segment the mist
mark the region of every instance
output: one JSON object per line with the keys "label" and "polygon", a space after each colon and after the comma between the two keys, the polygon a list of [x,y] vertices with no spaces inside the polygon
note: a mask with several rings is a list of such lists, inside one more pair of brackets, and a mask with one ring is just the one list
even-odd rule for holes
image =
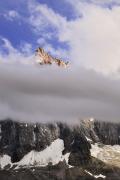
{"label": "mist", "polygon": [[119,96],[120,88],[120,79],[116,80],[109,77],[110,76],[105,76],[92,70],[88,70],[83,68],[71,67],[73,68],[62,69],[58,67],[45,66],[36,66],[18,65],[14,64],[10,65],[5,64],[1,64],[0,67],[0,120],[10,118],[14,120],[24,121],[31,122],[42,122],[42,123],[54,121],[62,121],[66,122],[73,123],[81,119],[89,118],[93,117],[99,120],[116,122],[120,122],[120,94]]}

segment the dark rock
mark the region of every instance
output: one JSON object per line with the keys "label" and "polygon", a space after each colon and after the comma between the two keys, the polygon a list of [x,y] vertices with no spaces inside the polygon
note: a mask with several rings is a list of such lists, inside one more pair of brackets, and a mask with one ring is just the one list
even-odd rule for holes
{"label": "dark rock", "polygon": [[40,167],[39,168],[35,167],[33,169],[29,167],[27,168],[21,168],[16,171],[14,167],[10,168],[10,166],[5,166],[6,170],[0,170],[0,180],[19,180],[23,179],[28,180],[48,180],[46,179],[53,180],[78,180],[96,179],[85,171],[86,170],[94,175],[94,174],[98,175],[101,174],[106,175],[106,179],[111,180],[118,180],[120,175],[120,169],[110,166],[95,158],[91,157],[90,152],[91,145],[89,141],[88,141],[86,137],[90,138],[92,141],[92,143],[99,142],[106,144],[120,144],[119,138],[120,134],[120,124],[108,123],[96,121],[91,121],[87,120],[85,121],[81,121],[79,125],[74,126],[70,126],[66,124],[61,123],[53,124],[47,124],[35,123],[31,124],[25,123],[15,122],[9,119],[4,121],[0,121],[0,154],[7,154],[11,156],[12,162],[16,162],[20,160],[23,156],[32,150],[40,151],[44,149],[51,144],[54,140],[59,138],[64,140],[64,149],[63,154],[70,152],[69,160],[69,164],[73,166],[72,168],[68,168],[68,166],[64,161],[55,166],[51,164],[44,168]]}
{"label": "dark rock", "polygon": [[94,124],[94,130],[100,141],[101,142],[104,144],[109,145],[111,145],[120,144],[120,123],[105,122],[99,121],[95,121]]}

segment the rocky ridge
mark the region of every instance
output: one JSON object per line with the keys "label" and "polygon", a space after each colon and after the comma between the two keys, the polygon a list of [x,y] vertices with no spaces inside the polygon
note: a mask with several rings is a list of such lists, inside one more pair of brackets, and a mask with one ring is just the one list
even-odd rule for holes
{"label": "rocky ridge", "polygon": [[[119,179],[120,171],[119,167],[110,164],[100,160],[96,157],[91,155],[91,151],[92,147],[97,143],[97,147],[101,147],[105,145],[119,145],[120,143],[119,139],[120,133],[120,124],[108,123],[95,120],[91,119],[85,120],[81,120],[77,125],[71,126],[67,124],[63,123],[51,123],[47,124],[37,123],[26,123],[18,122],[9,119],[0,121],[0,155],[1,153],[0,165],[2,162],[2,158],[6,155],[11,158],[11,164],[7,164],[1,169],[0,173],[0,177],[3,177],[3,174],[10,173],[12,178],[12,175],[17,173],[22,174],[24,170],[27,177],[30,176],[31,180],[36,178],[32,178],[35,176],[39,177],[40,175],[44,180],[43,175],[48,179],[48,173],[52,179],[60,179],[67,180],[67,178],[72,180],[73,179],[77,180],[77,178],[90,179],[103,179],[103,178],[110,179]],[[47,159],[48,163],[44,166],[41,165],[42,161],[35,162],[35,156],[37,153],[37,160],[39,157],[39,151],[43,156],[44,152],[51,153],[51,151],[46,151],[53,148],[53,152],[57,157],[61,152],[60,158],[65,157],[62,159],[60,159],[53,164],[52,163],[51,159]],[[32,158],[33,164],[19,166],[20,162],[22,162],[25,157]],[[55,149],[52,147],[54,142]],[[52,156],[48,157],[52,159]],[[59,172],[61,175],[59,178]],[[58,153],[55,151],[59,151]],[[27,170],[29,167],[29,171]],[[27,156],[32,155],[33,156]]]}
{"label": "rocky ridge", "polygon": [[50,65],[54,64],[60,67],[61,67],[65,68],[69,66],[69,62],[64,62],[63,60],[56,58],[55,58],[46,52],[45,51],[44,49],[39,47],[38,49],[37,47],[36,53],[37,63],[39,63],[41,65]]}

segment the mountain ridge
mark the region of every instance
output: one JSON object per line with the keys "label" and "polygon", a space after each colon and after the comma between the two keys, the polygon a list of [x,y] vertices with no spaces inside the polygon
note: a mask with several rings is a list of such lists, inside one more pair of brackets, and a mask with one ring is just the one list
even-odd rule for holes
{"label": "mountain ridge", "polygon": [[[0,174],[6,172],[6,171],[13,174],[19,172],[20,174],[24,171],[26,173],[33,179],[31,173],[38,177],[38,168],[41,173],[42,168],[45,171],[41,175],[48,172],[52,174],[57,173],[56,167],[61,171],[63,179],[64,180],[70,179],[71,180],[79,177],[87,179],[88,177],[92,179],[102,179],[107,178],[112,180],[111,175],[117,180],[120,174],[119,166],[113,164],[109,164],[109,162],[104,162],[104,160],[97,157],[101,148],[107,145],[114,145],[113,147],[120,144],[119,138],[120,132],[120,124],[118,123],[117,125],[113,123],[103,122],[91,119],[85,120],[81,120],[78,125],[74,125],[72,126],[61,122],[57,123],[26,123],[14,121],[10,119],[0,121],[0,165],[1,167]],[[111,142],[109,137],[114,131],[117,135],[111,136]],[[57,175],[54,175],[52,179],[53,179],[57,176],[56,180],[57,179],[61,179]],[[62,166],[66,170],[63,172]],[[47,180],[49,176],[45,175]],[[70,172],[72,175],[68,176]],[[29,169],[29,173],[26,169]],[[68,175],[65,175],[67,171]],[[106,128],[108,129],[106,132]],[[51,169],[49,172],[49,168]]]}
{"label": "mountain ridge", "polygon": [[40,47],[36,49],[35,53],[37,61],[38,64],[43,65],[50,65],[54,64],[58,66],[58,67],[62,67],[65,68],[69,67],[69,62],[68,61],[66,62],[60,59],[56,58],[52,56],[46,52],[45,51],[43,48]]}

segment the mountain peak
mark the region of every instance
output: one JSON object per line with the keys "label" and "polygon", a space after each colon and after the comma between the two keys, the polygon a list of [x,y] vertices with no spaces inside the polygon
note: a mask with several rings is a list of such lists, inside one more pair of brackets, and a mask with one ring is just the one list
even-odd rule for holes
{"label": "mountain peak", "polygon": [[46,64],[47,65],[56,64],[57,66],[65,68],[69,66],[69,62],[64,62],[63,60],[56,58],[52,57],[51,55],[46,52],[45,51],[43,48],[40,47],[36,49],[36,51],[37,63],[39,63],[41,65],[45,65]]}

